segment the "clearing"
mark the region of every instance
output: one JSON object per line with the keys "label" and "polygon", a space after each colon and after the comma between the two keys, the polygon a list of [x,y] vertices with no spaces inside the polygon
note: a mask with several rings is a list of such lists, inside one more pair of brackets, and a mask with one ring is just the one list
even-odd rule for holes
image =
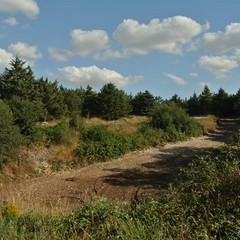
{"label": "clearing", "polygon": [[166,144],[167,145],[129,153],[120,158],[108,162],[98,163],[75,170],[72,170],[60,173],[33,178],[19,182],[14,181],[5,185],[0,185],[0,201],[5,201],[14,202],[23,211],[27,211],[34,210],[48,212],[67,212],[76,208],[80,204],[88,201],[97,195],[104,196],[115,201],[127,201],[136,194],[139,190],[151,193],[160,190],[165,190],[178,171],[180,167],[184,166],[196,156],[202,154],[210,153],[215,149],[224,144],[230,135],[239,128],[238,122],[234,120],[226,119],[221,121],[221,124],[215,132],[208,135],[197,138],[193,138],[188,141]]}

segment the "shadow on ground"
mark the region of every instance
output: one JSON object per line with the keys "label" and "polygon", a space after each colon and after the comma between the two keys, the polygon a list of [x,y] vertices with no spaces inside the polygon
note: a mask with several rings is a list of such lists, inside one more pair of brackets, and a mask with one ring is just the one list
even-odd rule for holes
{"label": "shadow on ground", "polygon": [[[178,172],[180,168],[185,166],[191,161],[198,156],[205,154],[212,154],[215,149],[207,146],[187,147],[178,147],[177,145],[172,148],[166,149],[165,148],[159,149],[159,154],[153,156],[154,160],[148,163],[143,164],[139,166],[139,168],[126,169],[116,168],[106,169],[104,170],[112,172],[112,174],[104,176],[102,180],[106,183],[113,186],[122,186],[128,187],[130,186],[145,189],[166,189],[173,180]],[[224,142],[240,127],[235,120],[228,120],[224,119],[226,120],[221,120],[218,129],[204,137],[211,141]]]}

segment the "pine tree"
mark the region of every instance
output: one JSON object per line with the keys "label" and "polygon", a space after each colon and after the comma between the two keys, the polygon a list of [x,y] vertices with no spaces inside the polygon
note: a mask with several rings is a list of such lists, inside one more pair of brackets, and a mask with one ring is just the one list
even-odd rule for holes
{"label": "pine tree", "polygon": [[128,96],[122,91],[117,89],[115,85],[111,83],[107,84],[105,84],[100,91],[99,96],[100,113],[103,118],[109,120],[115,120],[127,115],[130,113],[131,109]]}
{"label": "pine tree", "polygon": [[151,115],[153,110],[156,103],[156,101],[154,97],[149,91],[144,91],[146,92],[140,92],[133,98],[131,102],[133,110],[132,113],[136,115],[150,116]]}
{"label": "pine tree", "polygon": [[208,86],[206,85],[205,85],[203,90],[199,97],[200,107],[200,111],[202,115],[207,115],[212,113],[212,102],[213,96]]}
{"label": "pine tree", "polygon": [[37,99],[38,96],[37,87],[36,81],[33,75],[33,73],[30,67],[30,66],[25,67],[26,63],[17,57],[15,59],[11,60],[10,64],[11,68],[10,69],[6,68],[2,75],[0,77],[0,97],[3,99],[10,99],[14,96],[18,96],[18,97],[32,101]]}
{"label": "pine tree", "polygon": [[1,128],[0,135],[0,168],[6,163],[14,159],[15,158],[19,147],[21,143],[22,138],[19,131],[18,127],[14,125],[12,112],[8,105],[6,104],[1,100],[0,101],[0,113],[1,111],[0,118],[0,130]]}

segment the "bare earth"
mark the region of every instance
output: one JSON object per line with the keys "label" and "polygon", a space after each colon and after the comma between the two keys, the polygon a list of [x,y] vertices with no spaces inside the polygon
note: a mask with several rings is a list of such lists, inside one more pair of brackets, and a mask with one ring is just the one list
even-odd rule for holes
{"label": "bare earth", "polygon": [[76,208],[79,204],[89,201],[96,195],[105,196],[112,200],[117,201],[128,200],[136,194],[139,189],[148,192],[153,192],[159,190],[164,190],[172,180],[178,171],[180,166],[182,167],[192,160],[196,156],[201,154],[210,153],[215,149],[224,144],[230,135],[240,127],[234,120],[223,120],[220,126],[215,132],[203,137],[194,138],[184,142],[171,143],[161,147],[152,148],[142,151],[138,151],[127,154],[120,158],[107,162],[94,164],[80,169],[34,178],[20,182],[13,182],[10,184],[0,186],[0,201],[7,201],[14,202],[24,211],[28,211],[34,209],[44,211],[54,211],[58,209],[63,212]]}

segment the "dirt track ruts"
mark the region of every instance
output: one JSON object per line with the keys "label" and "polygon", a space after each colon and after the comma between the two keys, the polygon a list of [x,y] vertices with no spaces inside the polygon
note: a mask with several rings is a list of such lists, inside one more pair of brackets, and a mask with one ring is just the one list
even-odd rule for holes
{"label": "dirt track ruts", "polygon": [[193,138],[187,141],[167,144],[165,146],[152,148],[146,150],[129,153],[120,158],[107,162],[94,164],[80,169],[49,175],[34,178],[20,182],[14,182],[0,188],[0,201],[7,201],[14,202],[26,210],[39,209],[48,211],[56,207],[64,206],[69,209],[73,209],[82,203],[90,200],[93,196],[98,195],[105,196],[113,200],[129,200],[136,192],[139,188],[145,191],[153,191],[166,188],[176,174],[179,168],[185,165],[196,156],[202,154],[211,152],[223,144],[231,134],[239,128],[237,122],[233,120],[223,120],[220,126],[215,132],[208,135],[197,138]]}

